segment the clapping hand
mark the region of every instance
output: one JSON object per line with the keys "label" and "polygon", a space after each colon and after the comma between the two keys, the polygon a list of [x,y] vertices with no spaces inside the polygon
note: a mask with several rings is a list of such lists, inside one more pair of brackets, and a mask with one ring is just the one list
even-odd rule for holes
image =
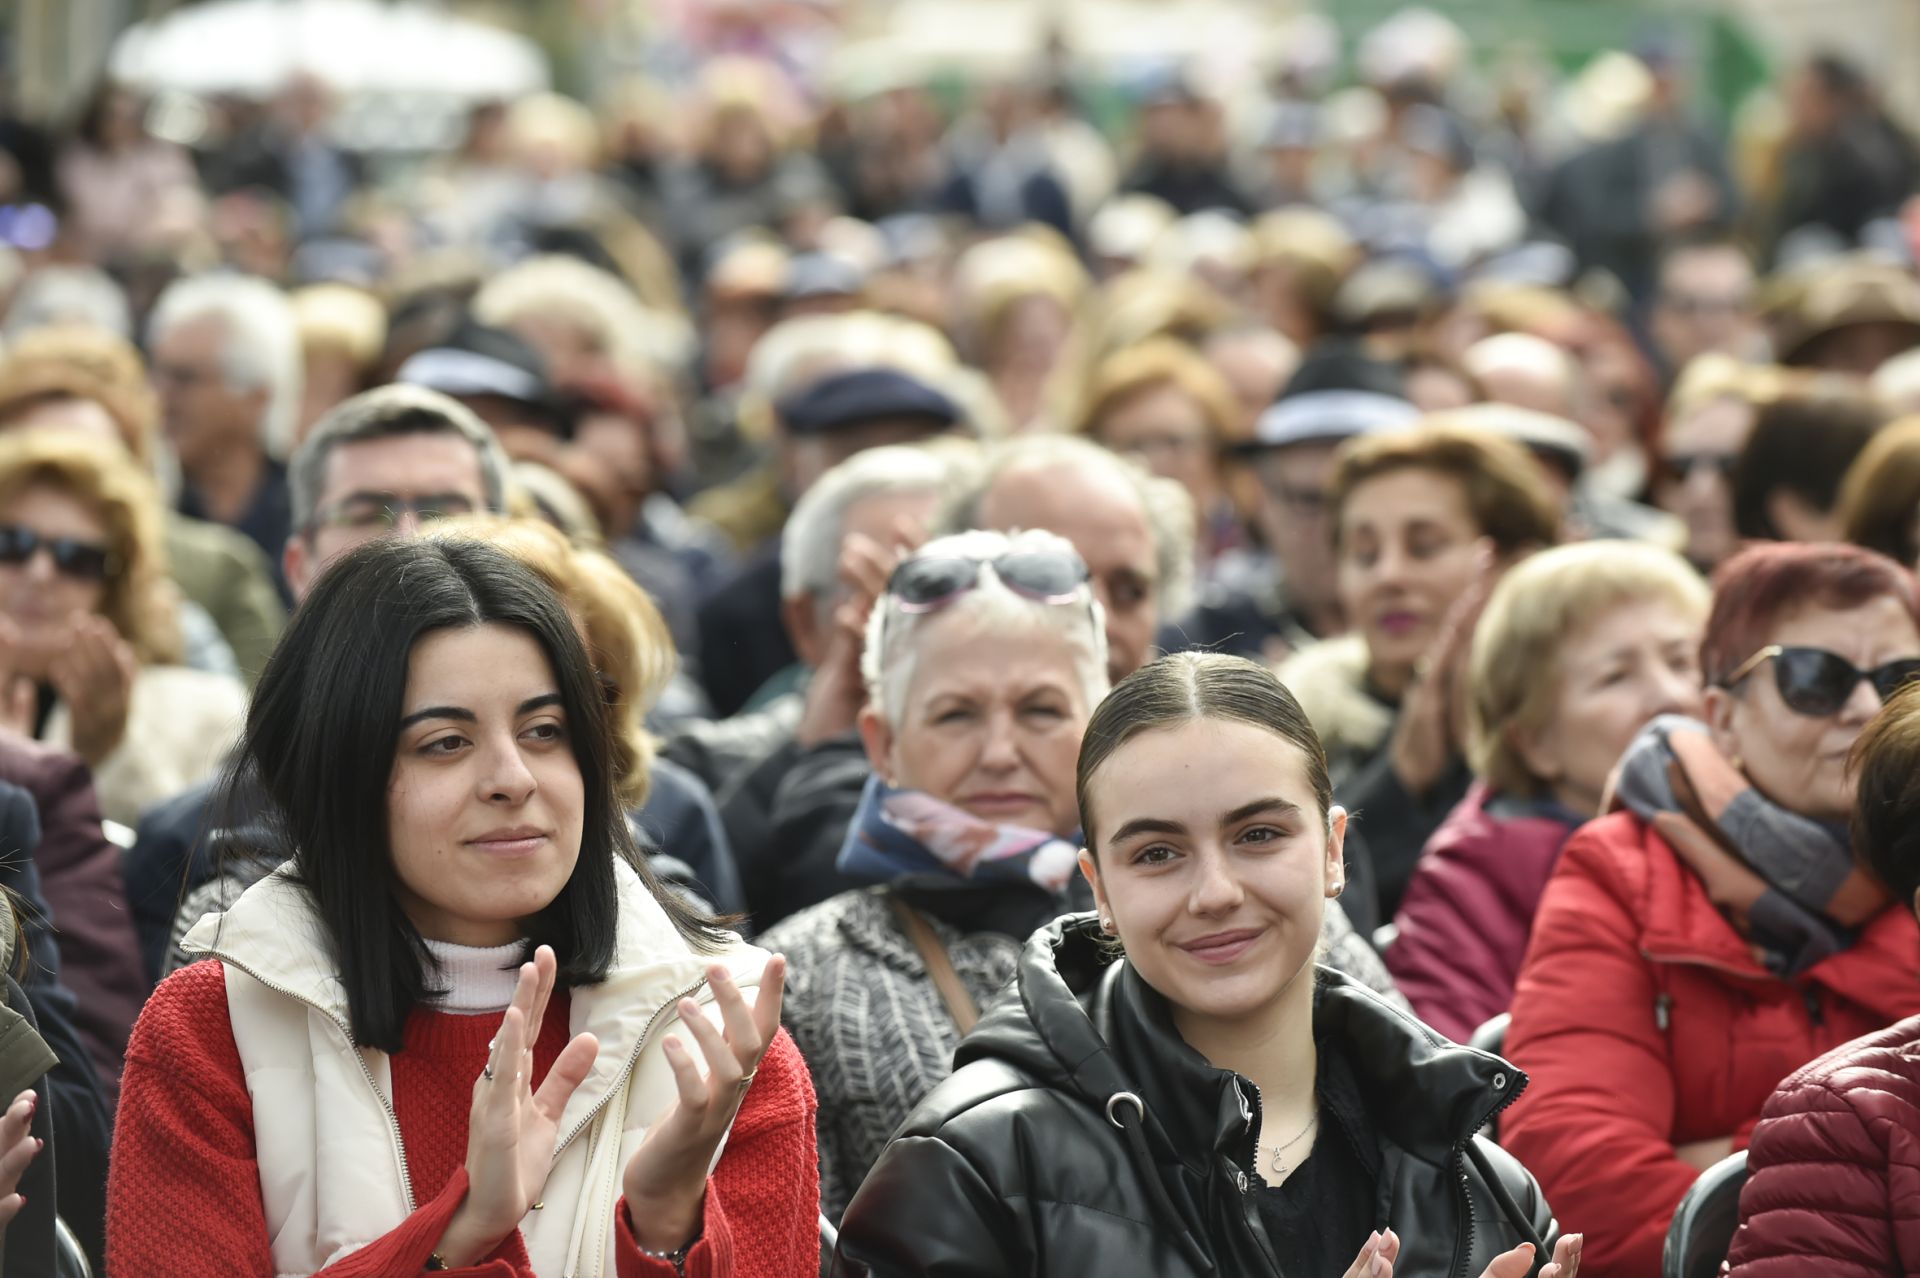
{"label": "clapping hand", "polygon": [[97,767],[118,748],[126,733],[137,663],[133,650],[106,618],[91,614],[74,618],[66,643],[52,657],[48,666],[48,680],[70,709],[73,748],[90,766]]}
{"label": "clapping hand", "polygon": [[649,1250],[672,1251],[695,1239],[700,1227],[709,1166],[745,1097],[766,1050],[779,1030],[786,960],[777,955],[768,961],[751,1006],[727,969],[716,964],[707,973],[725,1030],[715,1027],[692,1000],[682,1000],[678,1009],[682,1025],[707,1064],[704,1078],[687,1042],[678,1035],[668,1037],[662,1046],[678,1091],[678,1100],[651,1129],[625,1169],[622,1191],[636,1242]]}
{"label": "clapping hand", "polygon": [[[1401,1252],[1401,1239],[1389,1228],[1371,1236],[1342,1278],[1391,1278],[1394,1264]],[[1552,1260],[1541,1269],[1539,1278],[1578,1278],[1584,1235],[1574,1234],[1560,1237],[1554,1249]],[[1496,1257],[1483,1272],[1480,1278],[1526,1278],[1531,1271],[1535,1250],[1531,1243],[1524,1243]]]}
{"label": "clapping hand", "polygon": [[556,978],[557,964],[553,949],[544,945],[537,948],[533,962],[522,964],[514,996],[490,1048],[488,1063],[474,1083],[467,1147],[468,1192],[436,1251],[453,1268],[476,1263],[508,1236],[537,1201],[551,1168],[561,1116],[569,1099],[590,1071],[599,1049],[593,1034],[578,1034],[562,1049],[537,1091],[533,1089],[534,1051]]}
{"label": "clapping hand", "polygon": [[17,1190],[21,1177],[43,1146],[43,1142],[29,1134],[37,1102],[36,1094],[30,1089],[20,1093],[0,1118],[0,1231],[23,1209],[25,1200]]}

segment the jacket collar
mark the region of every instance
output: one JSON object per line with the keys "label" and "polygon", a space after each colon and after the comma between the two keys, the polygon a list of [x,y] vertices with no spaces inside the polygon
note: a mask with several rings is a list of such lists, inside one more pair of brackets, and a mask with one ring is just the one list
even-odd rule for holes
{"label": "jacket collar", "polygon": [[[629,864],[615,860],[618,922],[615,952],[604,982],[569,990],[570,1033],[592,1032],[601,1044],[592,1069],[565,1109],[559,1125],[563,1140],[604,1101],[628,1071],[655,1024],[669,1019],[680,996],[710,1003],[705,971],[716,962],[725,965],[742,988],[756,986],[769,955],[734,936],[716,955],[696,954]],[[350,1023],[346,998],[321,921],[309,895],[285,865],[250,888],[223,913],[205,916],[185,937],[183,947],[233,965],[280,994],[306,1004],[346,1030]]]}
{"label": "jacket collar", "polygon": [[[1020,963],[1017,999],[1004,999],[960,1046],[955,1067],[979,1056],[1007,1059],[1103,1109],[1118,1091],[1139,1095],[1146,1110],[1146,1129],[1157,1144],[1189,1164],[1211,1151],[1230,1152],[1250,1137],[1254,1089],[1236,1075],[1213,1066],[1179,1037],[1164,1002],[1128,964],[1107,958],[1094,915],[1062,917],[1030,940]],[[1340,1045],[1382,1139],[1432,1163],[1444,1160],[1526,1084],[1524,1076],[1497,1057],[1449,1042],[1332,969],[1318,968],[1315,1012],[1316,1034]]]}
{"label": "jacket collar", "polygon": [[[1738,979],[1772,983],[1782,981],[1755,958],[1752,948],[1709,898],[1705,887],[1649,824],[1623,812],[1603,819],[1632,823],[1644,845],[1647,881],[1643,901],[1641,948],[1652,961],[1701,965]],[[1888,907],[1866,924],[1850,947],[1811,966],[1799,979],[1820,985],[1893,1021],[1920,1012],[1920,926],[1909,909],[1899,904]]]}

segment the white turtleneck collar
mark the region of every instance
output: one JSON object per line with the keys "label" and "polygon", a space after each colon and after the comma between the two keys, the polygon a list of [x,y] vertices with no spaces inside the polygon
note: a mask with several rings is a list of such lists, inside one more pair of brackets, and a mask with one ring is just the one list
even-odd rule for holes
{"label": "white turtleneck collar", "polygon": [[436,1010],[455,1014],[474,1015],[504,1011],[511,1003],[525,946],[523,941],[492,947],[472,947],[423,938],[426,946],[435,961],[437,970],[429,976],[429,983],[446,991],[431,1003]]}

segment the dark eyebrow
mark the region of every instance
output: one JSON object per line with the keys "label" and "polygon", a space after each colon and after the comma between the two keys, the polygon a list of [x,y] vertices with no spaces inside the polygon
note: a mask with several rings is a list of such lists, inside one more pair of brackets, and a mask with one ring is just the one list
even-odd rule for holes
{"label": "dark eyebrow", "polygon": [[1299,810],[1298,805],[1277,796],[1260,799],[1241,806],[1225,814],[1221,822],[1223,827],[1230,826],[1256,815],[1266,812],[1272,812],[1282,817],[1298,815]]}
{"label": "dark eyebrow", "polygon": [[[407,715],[400,721],[399,728],[403,730],[419,722],[431,719],[447,719],[471,723],[477,722],[477,716],[472,710],[454,706],[430,706]],[[545,707],[563,705],[563,700],[559,692],[551,692],[526,699],[516,707],[516,715],[524,715]]]}
{"label": "dark eyebrow", "polygon": [[1156,818],[1137,818],[1118,827],[1110,837],[1112,842],[1119,843],[1140,834],[1156,834],[1179,835],[1187,833],[1187,828],[1179,822]]}

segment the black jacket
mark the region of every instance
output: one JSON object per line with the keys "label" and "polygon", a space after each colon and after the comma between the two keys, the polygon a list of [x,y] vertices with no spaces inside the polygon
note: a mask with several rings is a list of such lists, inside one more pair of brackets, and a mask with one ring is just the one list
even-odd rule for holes
{"label": "black jacket", "polygon": [[[843,1220],[834,1270],[837,1275],[1038,1276],[1229,1278],[1280,1273],[1257,1209],[1257,1180],[1251,1171],[1258,1125],[1258,1094],[1248,1081],[1208,1064],[1173,1032],[1164,1006],[1127,964],[1106,960],[1093,916],[1078,914],[1034,934],[1021,959],[1015,986],[959,1046],[955,1073],[918,1106],[858,1191]],[[1548,1259],[1558,1230],[1533,1178],[1507,1154],[1473,1134],[1525,1084],[1525,1078],[1498,1057],[1452,1044],[1339,975],[1321,968],[1316,1031],[1341,1043],[1382,1144],[1377,1219],[1404,1239],[1395,1273],[1416,1278],[1477,1278],[1494,1256],[1525,1240],[1537,1244],[1536,1267]]]}

